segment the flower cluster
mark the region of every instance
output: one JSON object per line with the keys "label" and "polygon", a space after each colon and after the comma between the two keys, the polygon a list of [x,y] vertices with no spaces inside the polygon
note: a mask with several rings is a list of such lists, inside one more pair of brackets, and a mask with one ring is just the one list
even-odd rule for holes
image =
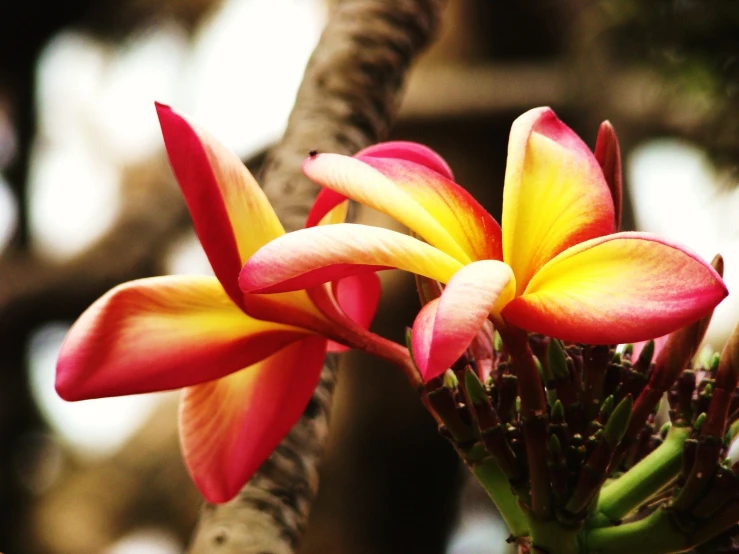
{"label": "flower cluster", "polygon": [[319,184],[338,193],[336,201],[347,197],[390,215],[408,227],[418,238],[383,229],[347,224],[307,229],[281,236],[256,252],[242,270],[239,282],[243,290],[254,293],[282,292],[311,286],[346,275],[362,275],[387,267],[407,270],[447,285],[440,297],[425,305],[414,323],[412,341],[413,355],[425,381],[444,372],[467,348],[485,321],[490,318],[498,328],[515,327],[569,341],[597,344],[611,344],[641,341],[661,336],[705,315],[728,294],[722,279],[710,265],[685,248],[648,233],[615,233],[620,214],[620,164],[614,163],[619,148],[609,125],[602,126],[598,160],[583,142],[546,107],[522,114],[512,125],[503,192],[502,227],[456,182],[443,159],[421,145],[396,142],[353,157],[330,154],[311,156],[304,164],[304,173]]}
{"label": "flower cluster", "polygon": [[[401,142],[377,144],[352,157],[326,153],[308,156],[302,170],[322,187],[304,229],[286,234],[261,189],[237,157],[202,130],[166,106],[157,107],[169,159],[216,277],[166,276],[120,284],[97,301],[76,321],[63,345],[58,364],[56,388],[62,397],[71,400],[183,388],[180,423],[182,453],[193,479],[208,500],[219,503],[233,497],[297,421],[314,391],[326,352],[358,347],[411,368],[411,380],[426,382],[429,400],[449,368],[475,368],[472,387],[489,385],[494,357],[496,370],[510,358],[518,385],[505,398],[513,411],[519,394],[523,417],[543,417],[549,412],[527,332],[575,343],[607,345],[648,340],[673,332],[707,316],[728,292],[717,270],[684,247],[646,233],[619,233],[621,193],[620,159],[615,135],[609,124],[602,125],[594,153],[547,108],[533,109],[517,119],[512,128],[505,176],[502,226],[457,183],[444,159],[423,145]],[[380,293],[376,272],[394,267],[418,274],[423,305],[413,325],[410,341],[412,360],[402,348],[368,332]],[[349,198],[383,212],[410,228],[411,235],[374,227],[343,223]],[[531,463],[510,479],[514,480],[529,472],[535,493],[535,474]],[[493,347],[493,326],[502,338],[505,350]]]}

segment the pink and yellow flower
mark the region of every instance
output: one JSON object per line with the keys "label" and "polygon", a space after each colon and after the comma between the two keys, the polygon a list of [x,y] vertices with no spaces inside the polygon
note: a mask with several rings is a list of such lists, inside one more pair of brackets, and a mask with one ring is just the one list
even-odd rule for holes
{"label": "pink and yellow flower", "polygon": [[353,158],[328,153],[310,157],[304,164],[304,174],[335,193],[335,202],[348,197],[392,216],[423,240],[385,229],[346,224],[302,230],[279,237],[256,252],[242,270],[239,285],[250,293],[281,293],[344,277],[390,268],[403,269],[447,284],[441,296],[425,305],[414,323],[412,337],[413,356],[425,380],[438,376],[465,351],[485,320],[490,318],[499,326],[511,326],[569,341],[602,344],[642,341],[665,334],[704,316],[727,295],[726,287],[715,270],[688,249],[647,233],[616,233],[620,212],[620,174],[617,145],[609,124],[602,127],[596,158],[578,136],[545,107],[526,112],[512,125],[504,186],[502,227],[454,180],[444,160],[427,148],[408,143],[391,143],[366,150]]}
{"label": "pink and yellow flower", "polygon": [[[167,106],[156,105],[169,159],[190,211],[196,231],[216,276],[163,276],[124,283],[105,294],[80,316],[64,341],[57,366],[56,387],[61,398],[75,400],[183,388],[180,413],[181,445],[186,465],[201,492],[211,502],[224,502],[233,497],[299,419],[317,384],[327,349],[345,349],[328,338],[347,343],[370,324],[379,298],[379,280],[371,274],[345,279],[328,286],[265,297],[242,293],[237,281],[240,270],[257,249],[285,232],[260,187],[236,155]],[[342,221],[347,205],[334,201],[329,208],[316,205],[310,216],[311,224]]]}

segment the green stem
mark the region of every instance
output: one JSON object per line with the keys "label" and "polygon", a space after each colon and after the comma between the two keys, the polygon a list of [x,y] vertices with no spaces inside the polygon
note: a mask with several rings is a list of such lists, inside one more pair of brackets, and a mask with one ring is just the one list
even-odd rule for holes
{"label": "green stem", "polygon": [[679,473],[681,467],[683,446],[691,431],[691,427],[672,427],[664,441],[661,445],[622,476],[602,489],[597,508],[598,515],[593,522],[595,526],[607,525],[611,522],[619,521],[633,510],[657,493]]}
{"label": "green stem", "polygon": [[582,551],[579,543],[578,536],[579,528],[569,528],[562,525],[556,521],[543,522],[539,521],[532,521],[531,528],[531,542],[534,548],[531,552],[545,552],[549,554],[580,554]]}
{"label": "green stem", "polygon": [[498,509],[508,528],[515,537],[526,536],[529,532],[528,521],[520,508],[516,497],[505,475],[496,462],[492,458],[488,458],[471,466],[472,471]]}
{"label": "green stem", "polygon": [[552,505],[546,449],[547,445],[547,403],[541,381],[528,340],[528,334],[521,329],[511,326],[498,326],[498,330],[511,357],[516,375],[521,405],[522,430],[526,447],[526,455],[528,463],[531,495],[531,508],[534,518],[540,521],[546,521],[551,519]]}
{"label": "green stem", "polygon": [[647,518],[623,525],[591,529],[585,536],[584,550],[590,554],[671,554],[685,551],[689,546],[687,538],[674,527],[666,511],[662,509],[658,509]]}

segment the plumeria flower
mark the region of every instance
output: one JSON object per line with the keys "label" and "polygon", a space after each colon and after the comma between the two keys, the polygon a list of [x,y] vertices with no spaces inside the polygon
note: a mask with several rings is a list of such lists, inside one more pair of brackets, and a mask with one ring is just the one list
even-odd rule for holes
{"label": "plumeria flower", "polygon": [[[77,400],[183,388],[180,412],[180,439],[185,462],[197,486],[211,503],[231,500],[301,416],[317,384],[327,350],[345,349],[327,338],[348,344],[361,338],[361,331],[367,328],[375,312],[380,291],[377,276],[369,274],[345,279],[330,286],[265,297],[242,293],[237,282],[240,269],[257,249],[285,232],[259,186],[237,156],[204,131],[165,105],[156,105],[170,163],[184,195],[196,231],[216,276],[162,276],[124,283],[105,294],[81,315],[64,341],[57,367],[56,388],[62,399]],[[335,202],[324,211],[318,205],[310,214],[311,224],[343,220],[347,205]]]}
{"label": "plumeria flower", "polygon": [[512,125],[504,184],[502,228],[454,179],[442,159],[424,147],[407,143],[390,143],[385,157],[382,148],[354,158],[324,153],[305,160],[304,174],[341,197],[348,197],[392,216],[410,229],[417,238],[382,228],[344,224],[303,230],[282,236],[256,252],[243,269],[239,283],[245,292],[274,293],[307,287],[339,277],[392,268],[403,269],[447,284],[441,296],[425,305],[414,323],[411,343],[414,358],[425,381],[442,373],[465,351],[488,317],[500,328],[510,326],[573,342],[612,344],[641,341],[669,333],[705,315],[728,294],[716,270],[685,248],[648,233],[615,233],[620,215],[620,175],[614,150],[615,136],[599,142],[599,158],[547,107],[523,113]]}

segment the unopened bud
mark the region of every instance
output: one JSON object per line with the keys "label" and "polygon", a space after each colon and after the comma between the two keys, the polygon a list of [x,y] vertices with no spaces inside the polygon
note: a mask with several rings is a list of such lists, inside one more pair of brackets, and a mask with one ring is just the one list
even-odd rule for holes
{"label": "unopened bud", "polygon": [[730,445],[728,450],[726,459],[730,467],[735,465],[739,460],[739,439],[733,439]]}
{"label": "unopened bud", "polygon": [[615,448],[621,441],[627,430],[631,416],[633,401],[631,395],[627,395],[616,407],[607,421],[603,431],[605,440],[611,448]]}
{"label": "unopened bud", "polygon": [[559,341],[555,339],[550,339],[547,349],[547,359],[549,368],[556,379],[565,379],[569,378],[569,372],[566,355]]}
{"label": "unopened bud", "polygon": [[693,428],[696,432],[701,430],[701,429],[706,418],[706,413],[702,413],[697,416],[695,421],[693,425]]}
{"label": "unopened bud", "polygon": [[533,358],[536,368],[540,378],[543,383],[547,383],[553,380],[553,375],[549,371],[547,367],[543,366],[540,360],[534,354]]}
{"label": "unopened bud", "polygon": [[556,458],[562,455],[562,449],[560,441],[556,435],[552,434],[549,439],[549,449],[555,459]]}
{"label": "unopened bud", "polygon": [[621,222],[622,200],[622,169],[620,149],[617,136],[613,127],[610,122],[606,120],[601,125],[598,132],[594,154],[603,172],[604,177],[611,193],[614,209],[614,224],[617,231],[620,227]]}
{"label": "unopened bud", "polygon": [[611,413],[615,404],[615,400],[613,395],[609,395],[603,402],[600,408],[600,412],[599,416],[602,421],[605,421]]}
{"label": "unopened bud", "polygon": [[484,387],[475,373],[468,367],[465,371],[464,378],[466,390],[469,400],[473,405],[480,406],[488,403],[488,398]]}
{"label": "unopened bud", "polygon": [[655,340],[649,340],[644,346],[639,354],[638,358],[635,364],[635,368],[641,372],[646,372],[650,365],[652,361],[654,355],[655,347]]}
{"label": "unopened bud", "polygon": [[565,412],[563,404],[560,400],[556,400],[553,405],[551,413],[551,419],[553,423],[563,423],[565,418]]}
{"label": "unopened bud", "polygon": [[739,381],[739,325],[738,323],[732,334],[726,343],[721,354],[716,373],[715,381],[716,387],[723,389],[732,394],[736,388]]}
{"label": "unopened bud", "polygon": [[498,352],[502,351],[503,344],[501,336],[498,331],[494,331],[494,340],[493,342],[495,351]]}
{"label": "unopened bud", "polygon": [[672,426],[672,422],[667,422],[662,425],[662,426],[659,431],[660,438],[663,440],[666,438],[667,434]]}
{"label": "unopened bud", "polygon": [[715,375],[719,367],[720,363],[720,356],[718,352],[716,352],[711,355],[706,365],[706,369],[713,375]]}
{"label": "unopened bud", "polygon": [[458,380],[454,372],[449,368],[442,376],[443,386],[449,390],[456,391],[458,387]]}
{"label": "unopened bud", "polygon": [[712,260],[711,263],[712,266],[721,277],[723,277],[724,271],[724,262],[723,258],[720,254],[716,254]]}

